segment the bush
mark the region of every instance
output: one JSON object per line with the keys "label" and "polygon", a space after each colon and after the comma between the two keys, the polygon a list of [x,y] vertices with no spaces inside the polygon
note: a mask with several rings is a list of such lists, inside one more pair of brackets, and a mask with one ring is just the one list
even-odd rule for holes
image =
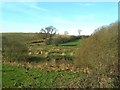
{"label": "bush", "polygon": [[55,54],[57,55],[50,55],[46,58],[48,59],[51,60],[49,59],[54,59],[58,61],[64,60],[67,61],[72,61],[74,57],[69,55],[61,55],[57,54],[59,55]]}
{"label": "bush", "polygon": [[[118,25],[117,23],[113,23],[115,24],[111,24],[108,26],[102,27],[98,29],[95,33],[88,38],[84,40],[84,42],[80,47],[78,51],[76,51],[76,59],[74,63],[79,66],[81,67],[85,67],[85,68],[87,67],[91,69],[93,74],[93,75],[90,76],[96,75],[101,78],[103,77],[101,76],[105,76],[108,77],[108,75],[110,75],[111,70],[110,72],[112,65],[116,65],[112,63],[117,62],[118,58],[118,42],[117,38],[118,39],[117,35]],[[103,87],[112,87],[113,82],[111,83],[109,84],[111,85],[106,84],[106,86],[104,85]],[[93,82],[92,79],[90,79],[91,81],[89,82]],[[113,70],[111,71],[113,72],[115,71]],[[109,78],[105,79],[107,80]],[[114,78],[116,77],[115,75]]]}
{"label": "bush", "polygon": [[36,62],[36,63],[45,61],[46,58],[41,56],[30,56],[26,59],[28,63],[29,62]]}
{"label": "bush", "polygon": [[117,43],[117,28],[116,24],[112,26],[111,25],[108,27],[102,27],[100,30],[90,37],[84,40],[84,42],[80,47],[78,51],[76,53],[78,59],[77,62],[79,62],[80,65],[84,66],[88,66],[96,68],[95,67],[95,66],[101,63],[101,64],[108,63],[111,61],[117,60],[117,50],[118,52]]}
{"label": "bush", "polygon": [[52,40],[54,39],[51,38],[47,38],[45,41],[46,46],[47,45],[51,45],[52,44]]}

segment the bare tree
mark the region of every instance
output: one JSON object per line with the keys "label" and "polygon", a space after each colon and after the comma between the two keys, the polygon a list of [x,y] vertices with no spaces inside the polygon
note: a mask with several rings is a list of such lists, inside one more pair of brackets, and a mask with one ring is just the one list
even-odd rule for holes
{"label": "bare tree", "polygon": [[69,34],[68,31],[64,31],[64,34],[67,35]]}
{"label": "bare tree", "polygon": [[82,30],[79,29],[78,32],[80,37],[80,35]]}
{"label": "bare tree", "polygon": [[56,34],[57,30],[56,28],[52,26],[49,26],[44,29],[42,28],[40,32],[45,35],[45,38],[52,38],[52,36],[54,36]]}

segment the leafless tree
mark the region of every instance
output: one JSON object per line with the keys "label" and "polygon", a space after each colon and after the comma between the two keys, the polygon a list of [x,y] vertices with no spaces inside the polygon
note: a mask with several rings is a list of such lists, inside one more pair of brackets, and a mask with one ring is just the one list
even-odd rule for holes
{"label": "leafless tree", "polygon": [[57,30],[56,28],[52,26],[49,26],[44,29],[42,28],[40,32],[40,33],[44,34],[45,38],[52,38],[52,36],[54,36],[56,34]]}
{"label": "leafless tree", "polygon": [[64,34],[67,35],[69,34],[68,31],[64,31]]}
{"label": "leafless tree", "polygon": [[80,35],[82,30],[79,29],[78,32],[80,37]]}

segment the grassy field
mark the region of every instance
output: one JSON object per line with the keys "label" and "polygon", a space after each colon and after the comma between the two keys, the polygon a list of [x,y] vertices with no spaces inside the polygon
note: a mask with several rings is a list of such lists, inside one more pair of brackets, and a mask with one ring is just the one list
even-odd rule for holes
{"label": "grassy field", "polygon": [[[73,65],[67,67],[67,64],[72,64],[75,49],[77,49],[81,42],[80,41],[82,40],[77,40],[72,42],[61,44],[57,45],[59,46],[53,45],[46,45],[38,43],[31,43],[40,40],[40,38],[35,35],[37,34],[33,33],[3,33],[3,39],[5,38],[9,38],[6,40],[10,41],[11,40],[18,41],[27,46],[28,50],[29,50],[28,55],[30,58],[30,64],[29,64],[26,66],[30,69],[28,71],[23,65],[25,64],[17,65],[20,63],[18,63],[15,65],[11,64],[15,62],[10,63],[8,59],[3,60],[3,80],[2,78],[3,83],[3,87],[37,87],[42,88],[47,87],[45,88],[56,87],[79,87],[80,84],[78,80],[79,80],[86,76],[86,75],[87,74],[82,71],[75,70],[71,70],[72,67],[76,69]],[[4,43],[9,44],[4,41],[2,42]],[[57,62],[54,62],[54,60],[57,60]],[[21,46],[19,48],[23,49],[21,47]],[[8,45],[8,46],[6,48],[10,46]],[[6,61],[7,63],[7,64],[5,63]],[[69,37],[68,35],[67,38]],[[17,45],[16,43],[15,45]],[[36,63],[37,61],[37,65]],[[47,66],[46,64],[47,62]],[[73,45],[74,44],[76,45]],[[9,56],[9,53],[8,54]],[[30,53],[32,54],[29,54]],[[67,60],[64,60],[65,59]]]}
{"label": "grassy field", "polygon": [[80,46],[82,41],[83,40],[75,40],[75,41],[62,44],[59,45],[61,46]]}
{"label": "grassy field", "polygon": [[54,71],[42,70],[34,68],[29,68],[29,70],[28,70],[25,68],[21,66],[14,66],[7,64],[3,64],[3,76],[2,80],[3,84],[3,88],[6,87],[4,88],[15,87],[22,87],[22,88],[24,87],[29,88],[33,87],[40,88],[51,88],[49,87],[53,88],[58,87],[62,88],[79,87],[79,80],[80,80],[84,77],[86,77],[86,74],[82,72],[81,73],[79,72],[58,71],[52,70]]}
{"label": "grassy field", "polygon": [[[27,87],[32,88],[30,87],[45,88],[55,88],[53,87],[61,88],[65,87],[66,88],[118,88],[119,86],[119,81],[118,79],[120,74],[118,72],[118,49],[117,30],[118,28],[117,23],[113,23],[115,24],[111,24],[107,27],[98,28],[98,29],[94,34],[87,38],[80,39],[79,37],[72,36],[66,35],[68,36],[62,36],[57,35],[52,39],[54,42],[49,44],[45,43],[45,39],[41,39],[36,33],[5,33],[2,35],[3,43],[3,51],[2,49],[3,58],[2,63],[3,61],[3,76],[2,80],[4,88],[8,87],[12,88],[13,87]],[[60,42],[56,42],[57,40]]]}

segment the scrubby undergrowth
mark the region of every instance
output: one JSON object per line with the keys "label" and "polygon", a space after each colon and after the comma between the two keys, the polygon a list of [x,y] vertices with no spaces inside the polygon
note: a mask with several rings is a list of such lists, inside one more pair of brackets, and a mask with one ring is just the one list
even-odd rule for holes
{"label": "scrubby undergrowth", "polygon": [[119,86],[118,79],[118,61],[118,32],[117,34],[118,27],[117,23],[113,23],[115,24],[111,24],[108,26],[102,27],[98,29],[97,30],[91,37],[87,38],[77,51],[76,54],[77,57],[75,61],[75,64],[81,67],[87,67],[91,69],[92,71],[93,72],[89,75],[87,76],[89,77],[84,79],[85,82],[80,84],[86,84],[83,86],[88,87],[106,88],[118,87]]}

